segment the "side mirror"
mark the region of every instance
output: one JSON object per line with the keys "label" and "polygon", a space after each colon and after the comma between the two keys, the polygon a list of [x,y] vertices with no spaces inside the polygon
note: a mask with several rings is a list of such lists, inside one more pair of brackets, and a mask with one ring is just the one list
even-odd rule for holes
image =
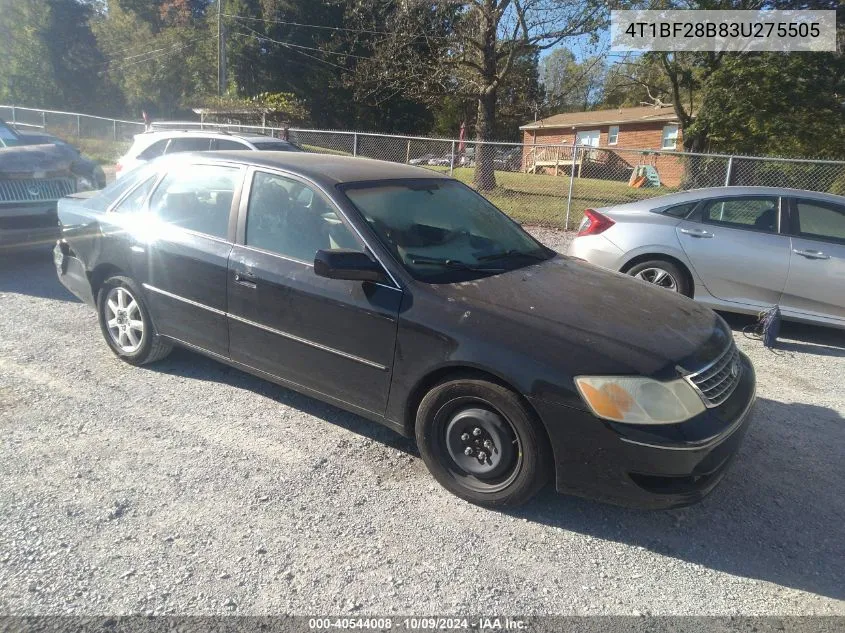
{"label": "side mirror", "polygon": [[337,279],[361,281],[379,281],[383,279],[383,268],[365,253],[360,251],[341,249],[335,250],[317,250],[314,261],[314,271],[317,276],[333,279]]}

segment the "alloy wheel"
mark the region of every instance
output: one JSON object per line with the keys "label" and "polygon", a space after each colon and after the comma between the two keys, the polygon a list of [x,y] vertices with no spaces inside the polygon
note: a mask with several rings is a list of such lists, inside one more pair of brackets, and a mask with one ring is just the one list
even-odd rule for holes
{"label": "alloy wheel", "polygon": [[139,303],[129,290],[122,286],[118,286],[111,289],[107,295],[104,308],[107,328],[112,341],[125,353],[130,354],[134,353],[140,348],[143,341],[144,329],[144,322],[140,310]]}
{"label": "alloy wheel", "polygon": [[661,268],[649,267],[638,272],[633,276],[636,278],[666,289],[676,292],[678,291],[678,284],[674,277],[667,271]]}

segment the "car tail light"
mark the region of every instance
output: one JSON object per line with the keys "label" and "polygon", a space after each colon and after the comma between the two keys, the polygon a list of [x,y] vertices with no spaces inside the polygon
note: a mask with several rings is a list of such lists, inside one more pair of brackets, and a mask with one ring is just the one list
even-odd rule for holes
{"label": "car tail light", "polygon": [[584,218],[580,224],[577,236],[597,235],[612,227],[615,223],[612,219],[592,209],[584,209]]}
{"label": "car tail light", "polygon": [[115,171],[116,173],[120,173],[123,169],[125,167],[121,164],[123,163],[118,162],[115,167]]}

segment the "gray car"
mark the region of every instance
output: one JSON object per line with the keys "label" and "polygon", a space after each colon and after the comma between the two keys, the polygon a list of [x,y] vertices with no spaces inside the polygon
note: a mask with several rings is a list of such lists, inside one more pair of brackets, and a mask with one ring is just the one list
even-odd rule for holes
{"label": "gray car", "polygon": [[784,318],[845,328],[845,197],[817,192],[771,187],[723,187],[687,191],[613,207],[586,210],[577,236],[571,243],[568,254],[686,295],[718,310],[753,314],[779,304]]}

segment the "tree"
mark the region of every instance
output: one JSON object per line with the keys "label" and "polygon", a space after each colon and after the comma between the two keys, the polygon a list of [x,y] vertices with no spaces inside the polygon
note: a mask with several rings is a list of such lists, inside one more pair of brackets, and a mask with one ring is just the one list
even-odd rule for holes
{"label": "tree", "polygon": [[602,88],[605,80],[605,68],[602,58],[598,56],[588,57],[579,62],[569,49],[559,48],[551,52],[542,62],[542,79],[546,97],[546,111],[552,113],[583,111],[588,110],[600,101]]}
{"label": "tree", "polygon": [[47,107],[59,105],[60,97],[52,64],[47,35],[49,31],[51,7],[41,0],[0,0],[0,39],[3,43],[4,56],[0,68],[0,97],[3,101],[20,104]]}
{"label": "tree", "polygon": [[745,154],[816,157],[834,159],[845,158],[842,141],[845,135],[845,57],[837,53],[751,53],[726,56],[719,68],[708,80],[695,125],[708,130],[708,150]]}
{"label": "tree", "polygon": [[[435,104],[446,94],[471,98],[476,104],[475,136],[478,141],[491,141],[495,133],[498,97],[504,82],[514,70],[517,60],[526,55],[557,46],[568,37],[592,33],[607,20],[604,3],[593,0],[473,0],[432,3],[386,3],[381,0],[359,0],[348,11],[349,23],[377,32],[381,36],[373,41],[371,57],[358,63],[356,78],[359,94],[405,92]],[[494,153],[489,145],[479,145],[474,182],[479,189],[488,190],[496,186],[493,164]]]}

